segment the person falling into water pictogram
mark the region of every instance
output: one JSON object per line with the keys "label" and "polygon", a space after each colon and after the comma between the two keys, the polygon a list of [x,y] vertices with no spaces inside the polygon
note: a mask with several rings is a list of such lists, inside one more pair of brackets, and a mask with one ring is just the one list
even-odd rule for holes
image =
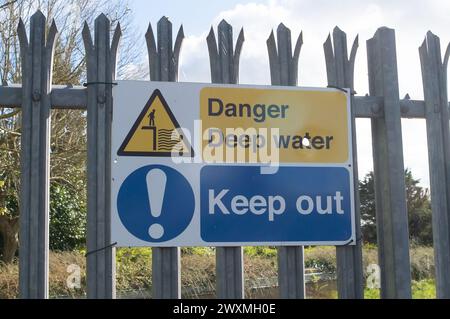
{"label": "person falling into water pictogram", "polygon": [[152,111],[148,116],[150,121],[149,123],[150,127],[153,127],[157,126],[155,124],[155,116],[156,110],[152,110]]}

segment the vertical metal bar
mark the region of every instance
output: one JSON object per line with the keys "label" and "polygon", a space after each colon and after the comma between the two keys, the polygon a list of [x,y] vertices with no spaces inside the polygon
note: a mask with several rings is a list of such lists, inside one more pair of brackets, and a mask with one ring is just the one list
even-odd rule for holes
{"label": "vertical metal bar", "polygon": [[[157,24],[157,29],[158,37],[156,46],[154,35],[150,23],[146,36],[149,57],[150,77],[151,81],[157,81],[174,82],[178,81],[178,65],[179,57],[184,36],[183,27],[181,26],[177,35],[173,49],[172,36],[172,24],[167,17],[162,17]],[[158,299],[177,299],[181,298],[181,284],[180,261],[180,248],[174,247],[167,248],[152,248],[152,290],[153,298]]]}
{"label": "vertical metal bar", "polygon": [[20,239],[21,237],[19,271],[20,297],[28,299],[43,299],[48,298],[48,263],[49,241],[48,225],[49,221],[49,198],[50,148],[50,113],[51,103],[50,98],[52,75],[52,65],[55,40],[57,33],[56,24],[53,22],[48,32],[47,40],[45,35],[46,25],[46,17],[38,10],[31,18],[30,25],[30,43],[27,39],[25,27],[21,19],[18,28],[23,65],[22,74],[23,81],[22,96],[22,136],[21,145],[22,149],[21,168]]}
{"label": "vertical metal bar", "polygon": [[[360,215],[360,207],[359,190],[357,186],[359,182],[358,175],[357,148],[356,137],[355,114],[354,103],[351,103],[352,109],[352,124],[353,130],[352,134],[353,156],[353,168],[355,191],[354,189],[355,207],[355,224],[357,241],[355,246],[336,247],[337,259],[337,273],[338,295],[340,299],[362,299],[364,296],[363,284],[362,253]],[[333,45],[330,35],[324,44],[324,48],[327,68],[328,84],[334,86],[344,88],[348,88],[354,92],[354,66],[358,44],[358,36],[354,41],[351,53],[349,58],[347,52],[347,45],[346,34],[337,27],[333,30]]]}
{"label": "vertical metal bar", "polygon": [[[232,26],[228,24],[225,20],[222,20],[218,27],[218,45],[212,28],[208,36],[207,41],[209,52],[212,82],[216,83],[237,84],[239,76],[239,62],[242,45],[244,41],[243,29],[240,33],[236,45],[236,49],[233,51],[233,39]],[[218,247],[216,251],[216,273],[217,297],[223,299],[240,299],[244,298],[243,252],[242,247]]]}
{"label": "vertical metal bar", "polygon": [[110,46],[110,20],[102,13],[95,21],[95,43],[92,40],[89,28],[86,23],[83,30],[83,37],[85,46],[87,63],[88,98],[87,113],[88,157],[88,210],[87,243],[88,252],[95,252],[87,256],[87,288],[88,298],[97,299],[115,298],[116,294],[115,287],[115,248],[104,248],[111,245],[111,194],[111,135],[112,113],[112,82],[115,77],[115,68],[118,45],[121,35],[120,24],[116,28],[112,43]]}
{"label": "vertical metal bar", "polygon": [[394,30],[386,28],[379,28],[373,38],[367,41],[370,96],[382,96],[384,103],[384,118],[372,119],[372,130],[375,184],[376,209],[379,258],[381,270],[381,298],[411,298],[411,282],[407,210],[401,125],[401,118],[397,69],[395,34]]}
{"label": "vertical metal bar", "polygon": [[[271,73],[272,85],[295,86],[298,84],[298,61],[303,41],[302,33],[299,35],[293,56],[292,52],[291,35],[290,30],[281,23],[278,27],[277,32],[277,37],[278,47],[275,41],[275,38],[272,32],[267,42]],[[278,277],[280,293],[280,297],[286,299],[305,299],[304,262],[304,251],[302,246],[297,247],[278,247]]]}
{"label": "vertical metal bar", "polygon": [[157,44],[159,58],[160,64],[160,78],[157,80],[168,82],[169,80],[170,74],[173,74],[172,48],[172,25],[167,17],[162,17],[159,21],[157,27],[157,31],[158,35]]}
{"label": "vertical metal bar", "polygon": [[220,67],[222,76],[220,82],[223,83],[237,83],[232,79],[233,75],[233,61],[234,57],[233,50],[233,35],[232,26],[228,24],[224,19],[218,24],[218,51]]}
{"label": "vertical metal bar", "polygon": [[438,37],[429,31],[419,51],[421,60],[424,93],[426,109],[426,117],[428,142],[428,154],[429,160],[431,192],[432,220],[435,257],[436,284],[437,298],[450,299],[450,273],[449,269],[450,261],[450,167],[449,117],[447,90],[447,66],[450,50],[447,50],[443,64],[441,57],[440,41]]}
{"label": "vertical metal bar", "polygon": [[280,70],[280,79],[281,81],[279,85],[288,86],[292,86],[297,85],[297,83],[293,84],[289,81],[290,79],[290,74],[293,73],[298,72],[298,70],[291,70],[290,66],[292,57],[291,31],[282,23],[277,27],[277,42],[279,66]]}

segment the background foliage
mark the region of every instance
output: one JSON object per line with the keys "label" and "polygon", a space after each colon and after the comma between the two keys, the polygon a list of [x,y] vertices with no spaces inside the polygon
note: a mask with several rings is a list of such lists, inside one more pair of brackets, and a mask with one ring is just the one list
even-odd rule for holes
{"label": "background foliage", "polygon": [[[412,244],[429,246],[433,244],[432,229],[432,217],[430,199],[428,190],[419,185],[420,181],[414,178],[410,170],[406,170],[405,174],[406,190],[408,213],[409,228],[410,240]],[[374,175],[372,171],[359,183],[361,208],[362,232],[364,243],[377,244],[376,215],[375,204],[374,181]]]}
{"label": "background foliage", "polygon": [[[21,83],[21,75],[20,46],[17,35],[17,28],[20,18],[28,26],[32,14],[39,8],[47,18],[49,25],[54,18],[59,31],[55,49],[53,71],[53,84],[66,85],[81,85],[86,77],[86,65],[84,55],[84,47],[81,31],[85,20],[93,28],[94,20],[101,12],[105,13],[111,21],[114,29],[119,19],[124,33],[121,43],[121,54],[117,69],[119,78],[141,78],[146,76],[140,71],[145,68],[129,67],[141,63],[143,42],[136,39],[141,36],[134,28],[132,21],[132,13],[128,6],[128,1],[108,0],[0,0],[0,80],[3,85]],[[51,153],[50,170],[51,194],[51,213],[50,246],[56,249],[70,249],[79,245],[84,236],[79,227],[84,227],[85,206],[86,194],[86,112],[77,110],[53,110],[51,114],[51,138],[50,145]],[[19,109],[2,108],[0,104],[0,259],[8,263],[12,262],[19,243],[19,235],[18,218],[19,214],[20,160],[21,114]],[[76,226],[69,227],[70,222],[78,222]]]}
{"label": "background foliage", "polygon": [[[124,249],[117,249],[116,261],[117,269],[116,285],[119,297],[134,295],[148,297],[152,286],[152,268],[151,264],[152,256],[150,249],[142,248]],[[86,280],[84,250],[70,252],[50,252],[50,294],[52,298],[65,296],[77,298],[85,296]],[[193,250],[182,251],[181,266],[182,272],[181,277],[183,298],[200,298],[205,291],[210,293],[215,291],[215,254],[212,248],[197,248]],[[277,285],[277,257],[273,248],[255,251],[252,247],[246,247],[244,258],[244,272],[246,296],[252,296],[256,293],[252,286],[257,285]],[[429,247],[412,247],[411,252],[411,261],[414,297],[419,298],[423,297],[427,298],[432,297],[435,289],[434,282],[434,272],[433,249]],[[309,271],[336,270],[336,265],[335,247],[315,247],[305,249],[305,262]],[[0,299],[7,298],[16,298],[18,291],[18,271],[17,262],[7,265],[0,263]],[[308,285],[308,296],[332,298],[337,296],[332,282],[328,282],[327,295],[324,290],[327,283],[317,282]],[[81,271],[81,289],[68,289],[66,283],[68,274],[67,267],[74,264],[79,266]],[[368,265],[377,263],[377,250],[375,245],[365,245],[363,251],[363,257],[364,271]],[[367,290],[365,296],[377,298],[380,290]]]}
{"label": "background foliage", "polygon": [[50,249],[60,251],[71,251],[79,249],[85,245],[86,239],[86,205],[82,196],[74,190],[58,184],[51,186],[50,224]]}

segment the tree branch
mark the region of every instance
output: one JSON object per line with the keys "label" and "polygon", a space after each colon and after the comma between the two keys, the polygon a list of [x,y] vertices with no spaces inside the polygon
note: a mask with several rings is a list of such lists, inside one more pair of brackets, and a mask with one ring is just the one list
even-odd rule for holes
{"label": "tree branch", "polygon": [[1,10],[9,6],[10,5],[11,5],[17,2],[19,0],[12,0],[2,5],[0,5],[0,10]]}
{"label": "tree branch", "polygon": [[10,118],[20,113],[20,110],[19,110],[6,114],[0,115],[0,120],[2,120]]}

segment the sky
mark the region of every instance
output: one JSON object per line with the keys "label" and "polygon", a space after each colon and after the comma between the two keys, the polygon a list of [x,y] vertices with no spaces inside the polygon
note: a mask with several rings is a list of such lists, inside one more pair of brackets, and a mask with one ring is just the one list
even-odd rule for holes
{"label": "sky", "polygon": [[[424,39],[426,32],[430,30],[441,38],[441,47],[444,52],[450,37],[450,0],[422,0],[398,1],[376,0],[371,1],[347,0],[335,1],[315,0],[192,0],[188,1],[174,0],[157,1],[153,0],[130,0],[137,29],[143,36],[150,21],[155,31],[157,21],[163,16],[167,16],[173,24],[174,38],[181,23],[186,36],[181,54],[179,82],[210,82],[209,60],[207,52],[206,37],[212,25],[215,30],[219,22],[224,18],[233,26],[235,39],[243,26],[246,39],[240,60],[240,84],[270,85],[270,77],[266,41],[271,31],[282,22],[292,31],[293,44],[302,30],[304,41],[299,63],[299,86],[326,87],[327,83],[325,63],[323,51],[323,42],[336,25],[347,33],[348,45],[350,49],[355,36],[359,34],[359,47],[355,68],[355,89],[358,95],[365,95],[368,91],[366,41],[371,38],[379,27],[386,26],[396,30],[400,96],[410,95],[412,99],[423,99],[422,79],[418,49]],[[416,178],[420,178],[422,186],[429,187],[426,127],[424,120],[409,120],[403,119],[402,124],[405,168],[410,168]],[[373,169],[370,120],[366,119],[358,119],[356,128],[358,141],[359,172],[360,178]]]}

